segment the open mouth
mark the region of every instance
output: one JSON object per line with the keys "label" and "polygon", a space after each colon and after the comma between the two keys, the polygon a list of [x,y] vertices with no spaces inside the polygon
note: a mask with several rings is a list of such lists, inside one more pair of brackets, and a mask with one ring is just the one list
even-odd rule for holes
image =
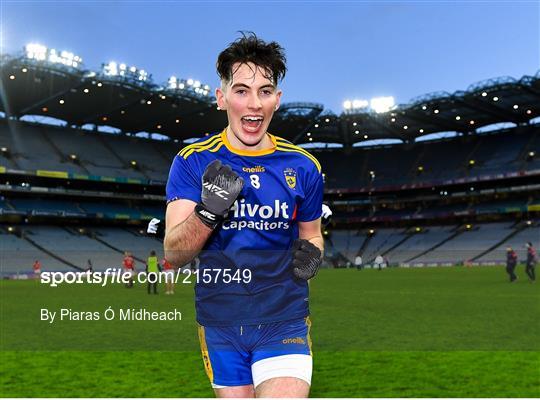
{"label": "open mouth", "polygon": [[262,124],[264,118],[261,116],[246,116],[241,118],[242,124],[243,129],[244,129],[249,132],[257,132],[260,128]]}

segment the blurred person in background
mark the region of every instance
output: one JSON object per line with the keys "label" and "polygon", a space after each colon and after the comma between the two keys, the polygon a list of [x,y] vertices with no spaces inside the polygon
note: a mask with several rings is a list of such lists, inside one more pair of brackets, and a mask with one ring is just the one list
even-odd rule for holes
{"label": "blurred person in background", "polygon": [[517,277],[514,271],[516,267],[518,258],[516,252],[510,247],[507,248],[506,271],[509,276],[510,282],[513,282],[517,280]]}

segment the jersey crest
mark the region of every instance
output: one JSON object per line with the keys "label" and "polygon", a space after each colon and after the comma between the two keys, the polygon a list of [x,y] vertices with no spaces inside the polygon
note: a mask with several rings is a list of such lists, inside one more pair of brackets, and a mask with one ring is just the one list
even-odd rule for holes
{"label": "jersey crest", "polygon": [[284,170],[284,174],[286,182],[290,189],[295,189],[297,180],[296,179],[296,171],[292,168],[287,168]]}

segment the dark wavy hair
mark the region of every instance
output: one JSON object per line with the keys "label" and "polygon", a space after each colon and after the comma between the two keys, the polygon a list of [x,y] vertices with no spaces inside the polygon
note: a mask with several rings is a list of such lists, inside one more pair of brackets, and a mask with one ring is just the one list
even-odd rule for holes
{"label": "dark wavy hair", "polygon": [[252,63],[261,69],[265,77],[271,80],[275,85],[284,78],[287,70],[285,51],[278,43],[273,41],[268,43],[259,38],[252,32],[240,32],[242,37],[229,44],[229,46],[219,54],[216,65],[218,75],[222,81],[230,82],[236,70],[233,70],[234,64],[239,63],[239,65]]}

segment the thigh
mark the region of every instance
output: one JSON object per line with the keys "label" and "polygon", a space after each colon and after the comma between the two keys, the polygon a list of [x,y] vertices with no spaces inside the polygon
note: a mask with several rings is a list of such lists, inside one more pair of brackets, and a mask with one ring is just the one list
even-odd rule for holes
{"label": "thigh", "polygon": [[234,336],[230,334],[230,328],[207,327],[199,326],[199,337],[205,370],[212,386],[216,390],[216,394],[220,397],[246,397],[237,395],[228,396],[229,393],[253,393],[252,385],[253,383],[251,372],[251,362],[250,355],[239,347],[234,341]]}
{"label": "thigh", "polygon": [[256,387],[256,397],[269,398],[273,398],[277,397],[281,398],[285,397],[290,398],[307,398],[309,394],[310,385],[305,381],[301,379],[290,377],[279,377],[270,379],[263,382]]}
{"label": "thigh", "polygon": [[216,397],[221,398],[255,398],[255,391],[253,385],[235,386],[224,386],[214,385],[214,390]]}

